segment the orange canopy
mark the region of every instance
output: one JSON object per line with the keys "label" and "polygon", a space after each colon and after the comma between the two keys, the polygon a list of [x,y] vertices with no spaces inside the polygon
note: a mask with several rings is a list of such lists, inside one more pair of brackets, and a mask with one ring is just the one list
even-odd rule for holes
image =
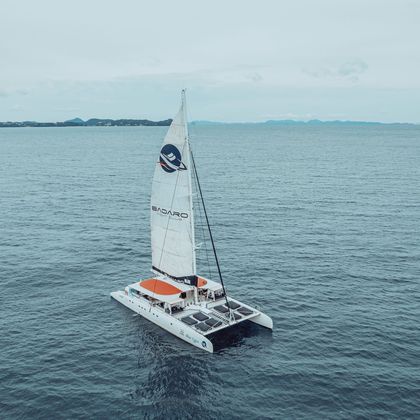
{"label": "orange canopy", "polygon": [[172,295],[181,293],[183,291],[176,287],[161,280],[157,279],[149,279],[139,282],[140,286],[150,291],[151,292],[162,295]]}

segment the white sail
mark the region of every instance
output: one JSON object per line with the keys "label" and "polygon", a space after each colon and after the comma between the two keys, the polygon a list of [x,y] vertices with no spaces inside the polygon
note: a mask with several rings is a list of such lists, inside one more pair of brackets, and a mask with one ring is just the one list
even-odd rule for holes
{"label": "white sail", "polygon": [[164,141],[156,164],[152,186],[151,205],[151,237],[153,270],[177,278],[194,280],[196,272],[193,212],[192,205],[191,168],[185,105],[185,96],[183,91],[181,108],[170,126]]}

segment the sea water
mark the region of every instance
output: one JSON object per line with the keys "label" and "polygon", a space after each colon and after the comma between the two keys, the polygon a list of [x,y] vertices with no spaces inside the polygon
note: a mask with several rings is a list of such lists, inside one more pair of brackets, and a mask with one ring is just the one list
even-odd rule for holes
{"label": "sea water", "polygon": [[[166,127],[98,127],[1,129],[0,134],[0,418],[259,418],[420,418],[420,128],[399,126],[302,126],[224,125],[191,127],[191,140],[228,294],[259,306],[275,321],[273,333],[251,323],[225,333],[221,348],[213,355],[190,346],[110,299],[109,293],[150,275],[151,260],[149,214],[151,181]],[[199,256],[199,272],[216,274],[214,265],[210,271],[201,250]]]}

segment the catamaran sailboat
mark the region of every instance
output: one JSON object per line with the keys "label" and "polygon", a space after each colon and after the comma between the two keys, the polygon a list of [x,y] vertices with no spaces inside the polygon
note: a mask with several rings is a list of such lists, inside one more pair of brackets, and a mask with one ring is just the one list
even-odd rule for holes
{"label": "catamaran sailboat", "polygon": [[[272,319],[258,309],[228,296],[223,280],[191,147],[187,124],[185,90],[183,90],[180,110],[172,122],[164,140],[155,169],[152,186],[151,207],[151,236],[153,277],[130,284],[124,290],[111,293],[112,298],[176,336],[197,347],[213,353],[213,345],[211,338],[229,328],[245,321],[250,321],[272,330],[273,326]],[[220,283],[197,274],[196,261],[196,251],[193,194],[199,197],[213,251],[219,277]],[[193,178],[197,191],[193,193]]]}

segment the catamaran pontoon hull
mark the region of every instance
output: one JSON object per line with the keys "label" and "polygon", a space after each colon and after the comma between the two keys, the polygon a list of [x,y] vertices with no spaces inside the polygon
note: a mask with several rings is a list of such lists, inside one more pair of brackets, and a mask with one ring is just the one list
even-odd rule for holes
{"label": "catamaran pontoon hull", "polygon": [[135,312],[164,329],[181,339],[196,347],[203,349],[209,352],[213,352],[213,346],[210,340],[190,328],[188,328],[182,322],[159,310],[146,302],[136,302],[134,296],[132,299],[122,291],[119,291],[111,293],[111,297]]}
{"label": "catamaran pontoon hull", "polygon": [[[211,305],[207,303],[195,305],[191,305],[184,312],[173,315],[166,312],[160,307],[152,304],[146,299],[131,294],[127,291],[117,291],[111,293],[111,297],[133,311],[179,338],[196,347],[211,353],[213,352],[213,344],[208,336],[218,333],[224,329],[233,327],[244,321],[248,320],[264,327],[272,329],[274,324],[269,316],[257,310],[245,305],[238,301],[229,301],[238,308],[246,309],[248,314],[245,316],[233,313],[232,319],[229,319],[229,311],[225,314],[218,312],[214,308],[220,306],[224,307],[220,303]],[[197,321],[195,324],[191,325],[186,324],[186,318],[194,320],[198,313],[208,318],[202,322]],[[211,320],[218,321],[206,331],[202,331],[198,329],[201,325],[209,326]]]}

